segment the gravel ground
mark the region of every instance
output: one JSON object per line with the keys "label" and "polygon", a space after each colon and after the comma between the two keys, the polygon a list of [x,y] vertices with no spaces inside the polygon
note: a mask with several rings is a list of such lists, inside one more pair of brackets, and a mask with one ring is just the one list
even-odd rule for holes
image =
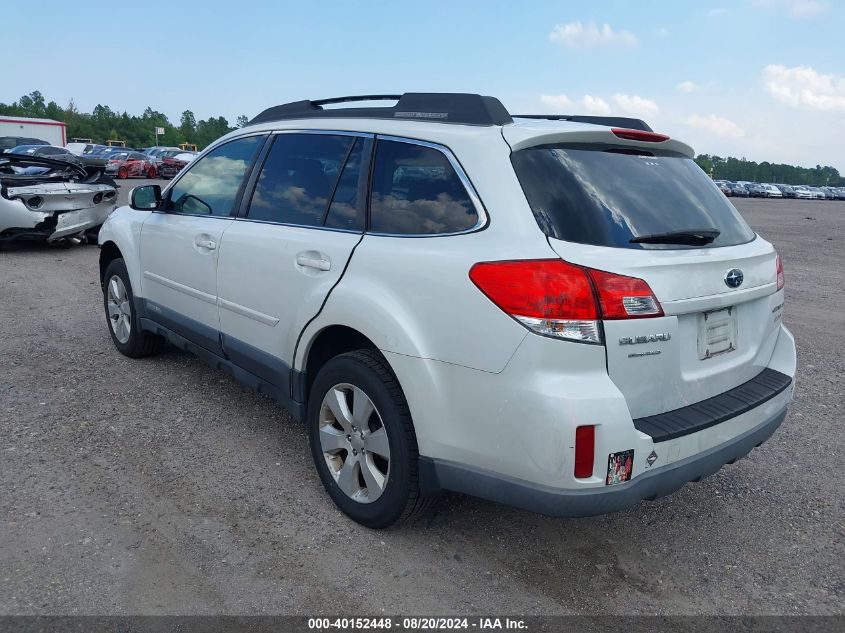
{"label": "gravel ground", "polygon": [[315,614],[515,613],[806,614],[843,613],[845,538],[843,498],[843,397],[845,202],[739,200],[736,205],[755,228],[776,244],[785,261],[788,295],[786,322],[796,336],[800,354],[796,398],[784,427],[749,457],[671,496],[611,516],[574,520],[552,519],[464,497],[448,496],[426,519],[400,530],[373,532],[352,523],[335,510],[312,469],[305,432],[276,405],[188,355],[172,349],[155,358],[135,362],[118,354],[107,335],[97,280],[97,248],[83,245],[65,250],[28,246],[0,250],[0,379],[6,386],[0,397],[0,614]]}

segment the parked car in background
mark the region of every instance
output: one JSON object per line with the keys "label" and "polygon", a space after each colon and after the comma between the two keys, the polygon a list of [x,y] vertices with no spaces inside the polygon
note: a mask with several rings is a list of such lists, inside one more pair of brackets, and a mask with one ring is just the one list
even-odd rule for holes
{"label": "parked car in background", "polygon": [[72,142],[65,145],[65,149],[78,156],[81,156],[87,153],[89,153],[98,145],[91,143]]}
{"label": "parked car in background", "polygon": [[0,152],[5,152],[19,146],[26,145],[50,145],[47,141],[29,137],[8,136],[0,137]]}
{"label": "parked car in background", "polygon": [[738,183],[729,181],[727,184],[730,188],[732,197],[749,197],[749,192],[745,187]]}
{"label": "parked car in background", "polygon": [[114,208],[117,198],[113,181],[98,171],[91,172],[77,160],[71,161],[28,153],[1,153],[0,158],[0,242],[24,240],[33,240],[56,244],[64,243],[86,234],[89,241],[95,241],[99,228]]}
{"label": "parked car in background", "polygon": [[835,199],[838,200],[845,200],[845,187],[837,187],[835,188],[834,189],[835,195]]}
{"label": "parked car in background", "polygon": [[193,161],[199,153],[195,152],[180,152],[174,156],[165,158],[161,160],[158,166],[158,176],[165,179],[170,179],[176,176],[182,169]]}
{"label": "parked car in background", "polygon": [[176,149],[159,150],[155,155],[150,155],[150,159],[156,167],[157,176],[160,176],[161,168],[164,160],[168,158],[172,158],[184,152],[178,148]]}
{"label": "parked car in background", "polygon": [[136,152],[133,148],[107,146],[96,150],[92,151],[91,156],[95,156],[99,158],[108,159],[113,155],[125,152]]}
{"label": "parked car in background", "polygon": [[792,186],[784,184],[777,184],[775,185],[781,192],[783,198],[796,198],[797,196]]}
{"label": "parked car in background", "polygon": [[748,192],[750,197],[766,197],[766,191],[760,184],[756,183],[748,183],[744,185]]}
{"label": "parked car in background", "polygon": [[717,185],[724,195],[729,196],[733,196],[733,191],[727,182],[728,181],[716,181]]}
{"label": "parked car in background", "polygon": [[812,193],[813,199],[820,200],[824,200],[826,197],[824,191],[817,187],[809,186],[806,188]]}
{"label": "parked car in background", "polygon": [[837,199],[837,195],[835,187],[826,186],[820,188],[823,192],[825,194],[825,198],[828,199],[833,200]]}
{"label": "parked car in background", "polygon": [[803,185],[798,185],[792,187],[797,199],[813,199],[814,195],[807,186]]}
{"label": "parked car in background", "polygon": [[158,157],[162,154],[166,152],[170,152],[179,153],[183,151],[179,147],[165,146],[156,146],[147,148],[142,152],[151,157]]}
{"label": "parked car in background", "polygon": [[123,151],[113,153],[108,155],[108,163],[106,167],[106,173],[115,176],[119,179],[124,179],[132,177],[150,178],[151,179],[156,178],[157,174],[155,164],[143,153],[132,151]]}
{"label": "parked car in background", "polygon": [[783,194],[779,188],[772,184],[764,183],[760,185],[764,191],[764,197],[773,198],[782,198]]}
{"label": "parked car in background", "polygon": [[19,145],[18,147],[14,147],[7,152],[10,154],[21,154],[29,156],[42,156],[46,158],[51,158],[82,164],[82,160],[66,148],[53,145]]}

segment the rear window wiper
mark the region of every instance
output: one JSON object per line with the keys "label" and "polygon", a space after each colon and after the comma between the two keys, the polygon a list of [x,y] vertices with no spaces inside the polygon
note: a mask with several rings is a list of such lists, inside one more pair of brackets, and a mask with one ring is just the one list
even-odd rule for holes
{"label": "rear window wiper", "polygon": [[716,229],[688,229],[679,231],[638,236],[631,239],[629,243],[660,244],[675,244],[697,246],[701,246],[712,243],[720,234],[720,231]]}

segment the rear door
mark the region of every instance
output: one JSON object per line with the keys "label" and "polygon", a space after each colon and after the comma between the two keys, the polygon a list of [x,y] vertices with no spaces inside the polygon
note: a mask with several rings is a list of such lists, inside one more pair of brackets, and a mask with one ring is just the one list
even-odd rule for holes
{"label": "rear door", "polygon": [[223,346],[226,354],[245,369],[275,385],[288,389],[289,372],[298,336],[309,320],[317,314],[330,290],[340,278],[363,231],[367,167],[372,144],[371,136],[342,133],[296,133],[276,133],[260,169],[256,171],[238,218],[224,233],[217,274],[219,293],[219,315]]}
{"label": "rear door", "polygon": [[662,306],[664,316],[603,321],[609,375],[625,396],[633,418],[669,411],[709,398],[750,380],[768,365],[782,315],[783,293],[776,290],[776,255],[770,244],[754,234],[730,202],[688,156],[649,147],[616,147],[611,143],[567,145],[561,144],[518,150],[511,158],[528,200],[554,251],[568,262],[645,280]]}

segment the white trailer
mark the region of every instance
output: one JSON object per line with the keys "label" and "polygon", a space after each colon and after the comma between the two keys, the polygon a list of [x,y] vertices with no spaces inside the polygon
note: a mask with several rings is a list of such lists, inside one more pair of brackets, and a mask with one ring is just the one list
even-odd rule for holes
{"label": "white trailer", "polygon": [[38,139],[48,142],[52,145],[64,147],[67,141],[65,123],[49,119],[0,116],[0,137],[8,136],[13,137],[24,137]]}

